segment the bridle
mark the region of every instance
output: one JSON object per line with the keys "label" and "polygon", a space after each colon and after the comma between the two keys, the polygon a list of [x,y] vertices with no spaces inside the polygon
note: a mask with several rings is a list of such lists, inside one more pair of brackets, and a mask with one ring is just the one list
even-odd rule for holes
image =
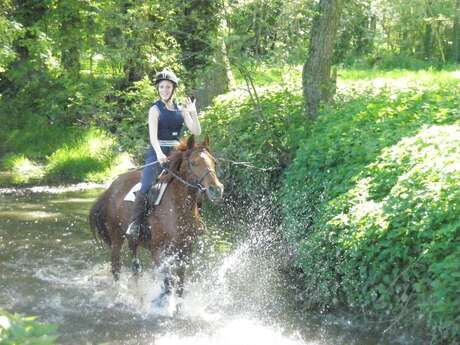
{"label": "bridle", "polygon": [[[203,180],[209,175],[212,174],[216,177],[217,177],[215,170],[208,167],[204,173],[199,177],[196,180],[196,182],[192,183],[189,182],[184,179],[175,173],[166,166],[161,167],[168,172],[175,178],[182,183],[187,186],[198,190],[199,194],[200,193],[206,192],[207,188],[202,185]],[[191,162],[189,159],[186,159],[188,164],[187,167],[189,172],[195,176],[197,177],[193,170]],[[208,152],[207,153],[215,162],[215,158]]]}

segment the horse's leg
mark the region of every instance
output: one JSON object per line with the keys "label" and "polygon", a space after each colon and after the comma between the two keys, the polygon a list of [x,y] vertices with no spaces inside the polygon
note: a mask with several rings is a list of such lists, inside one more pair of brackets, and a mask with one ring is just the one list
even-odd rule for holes
{"label": "horse's leg", "polygon": [[134,275],[137,275],[142,272],[142,266],[140,261],[137,255],[138,242],[136,241],[131,241],[131,240],[128,242],[129,246],[130,251],[131,249],[132,256],[132,260],[131,269]]}
{"label": "horse's leg", "polygon": [[178,254],[176,258],[177,276],[177,289],[176,289],[178,298],[183,296],[184,288],[184,282],[186,270],[189,264],[190,260],[191,249],[189,248],[183,248]]}
{"label": "horse's leg", "polygon": [[170,295],[174,286],[174,281],[169,264],[165,264],[161,272],[162,272],[164,276],[163,283],[164,287],[164,291],[161,293],[165,295]]}
{"label": "horse's leg", "polygon": [[162,266],[161,263],[161,250],[159,247],[155,247],[150,250],[154,266],[158,268],[160,273],[164,275],[165,275],[164,282],[163,280],[164,284],[165,290],[169,290],[171,286],[171,284],[169,280],[167,280],[170,275],[170,271],[169,266],[165,263],[164,262]]}
{"label": "horse's leg", "polygon": [[177,285],[176,292],[178,297],[182,297],[183,296],[184,286],[185,267],[186,266],[181,263],[180,263],[178,268],[177,269]]}
{"label": "horse's leg", "polygon": [[114,279],[118,282],[119,278],[121,268],[120,257],[120,253],[122,245],[122,242],[116,241],[115,240],[113,244],[112,242],[111,259],[111,268]]}

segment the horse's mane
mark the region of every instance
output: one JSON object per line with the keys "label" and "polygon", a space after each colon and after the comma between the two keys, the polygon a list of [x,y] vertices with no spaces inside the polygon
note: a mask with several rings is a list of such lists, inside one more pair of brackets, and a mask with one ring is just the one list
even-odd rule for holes
{"label": "horse's mane", "polygon": [[[193,145],[189,150],[188,145],[188,140],[194,140],[189,138],[190,139],[181,139],[179,143],[169,155],[168,159],[170,163],[168,169],[177,174],[179,171],[182,163],[184,159],[188,158],[188,156],[192,150],[199,149],[204,149],[209,150],[207,146],[205,145],[193,143]],[[168,181],[173,176],[169,173],[164,175],[161,179]]]}

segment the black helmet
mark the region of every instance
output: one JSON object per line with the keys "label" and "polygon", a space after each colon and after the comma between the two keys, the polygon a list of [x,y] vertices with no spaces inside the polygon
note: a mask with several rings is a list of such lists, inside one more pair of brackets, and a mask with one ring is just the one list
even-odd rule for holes
{"label": "black helmet", "polygon": [[155,79],[155,85],[156,85],[163,80],[167,80],[172,82],[173,83],[175,87],[177,87],[179,79],[177,77],[173,72],[166,70],[164,70],[156,74]]}

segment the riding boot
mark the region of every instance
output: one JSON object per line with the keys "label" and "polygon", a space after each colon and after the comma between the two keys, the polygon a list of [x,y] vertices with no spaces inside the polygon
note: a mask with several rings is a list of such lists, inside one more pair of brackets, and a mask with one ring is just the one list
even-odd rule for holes
{"label": "riding boot", "polygon": [[144,220],[146,209],[146,205],[147,199],[145,194],[139,191],[137,191],[135,199],[132,214],[132,221],[129,225],[127,229],[126,234],[130,239],[137,240],[139,239],[140,231],[141,226]]}

